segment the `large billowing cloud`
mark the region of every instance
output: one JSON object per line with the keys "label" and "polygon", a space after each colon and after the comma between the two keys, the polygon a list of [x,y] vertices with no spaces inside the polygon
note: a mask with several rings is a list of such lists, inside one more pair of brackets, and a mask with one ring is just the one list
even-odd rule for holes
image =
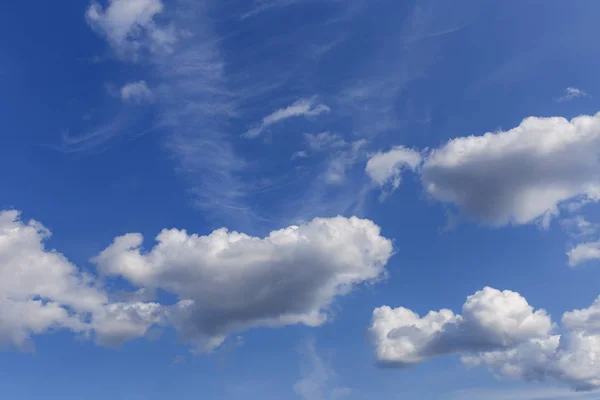
{"label": "large billowing cloud", "polygon": [[144,335],[149,324],[141,317],[131,321],[124,321],[124,308],[144,308],[142,304],[109,303],[108,295],[95,284],[93,277],[83,273],[60,253],[44,248],[44,241],[50,236],[50,231],[36,221],[22,222],[17,211],[1,211],[0,216],[0,346],[12,345],[20,347],[27,345],[31,335],[44,333],[58,329],[67,329],[80,334],[89,334],[95,331],[96,341],[104,342],[105,338],[119,336],[125,340]]}
{"label": "large billowing cloud", "polygon": [[25,346],[33,335],[64,329],[92,338],[101,345],[115,346],[132,339],[145,336],[153,326],[173,326],[200,351],[209,351],[222,343],[229,332],[239,332],[254,327],[279,327],[292,324],[319,325],[327,320],[329,307],[336,297],[346,294],[358,284],[375,281],[385,275],[384,267],[392,253],[392,242],[381,236],[379,227],[370,221],[354,218],[315,219],[311,222],[272,232],[263,239],[221,229],[204,237],[174,229],[162,231],[157,238],[158,244],[148,252],[141,252],[142,237],[138,234],[129,234],[118,238],[94,260],[105,277],[119,276],[148,293],[160,288],[178,297],[175,305],[144,301],[139,291],[126,296],[119,292],[109,292],[94,276],[84,273],[59,253],[45,248],[43,243],[51,233],[38,222],[22,222],[17,211],[0,211],[0,346]]}
{"label": "large billowing cloud", "polygon": [[369,330],[370,337],[375,348],[378,362],[389,367],[402,367],[422,362],[431,358],[447,354],[460,354],[465,365],[474,366],[485,366],[498,376],[529,381],[559,380],[577,390],[600,389],[600,297],[590,308],[564,313],[560,327],[553,324],[544,310],[534,310],[521,295],[514,292],[486,288],[467,298],[460,316],[449,310],[433,311],[422,317],[404,308],[392,308],[385,306],[374,310],[372,324]]}
{"label": "large billowing cloud", "polygon": [[[583,115],[569,120],[559,117],[546,118],[530,117],[523,120],[519,126],[509,130],[475,136],[458,137],[425,155],[419,171],[426,192],[435,200],[456,205],[466,215],[489,225],[523,224],[541,222],[547,225],[553,216],[559,213],[559,206],[570,201],[588,202],[600,200],[600,113],[593,115]],[[391,182],[394,189],[399,185],[401,168],[416,170],[421,161],[418,153],[399,146],[386,153],[379,152],[373,155],[367,165],[366,171],[373,181],[381,185]]]}
{"label": "large billowing cloud", "polygon": [[546,222],[557,213],[560,203],[580,197],[596,201],[600,199],[600,113],[591,116],[585,115],[568,120],[560,117],[545,118],[529,117],[518,126],[510,130],[476,136],[455,138],[429,154],[422,167],[422,178],[426,191],[437,200],[457,205],[468,215],[492,225],[523,224],[542,220]]}
{"label": "large billowing cloud", "polygon": [[143,240],[140,234],[130,234],[115,239],[114,243],[93,260],[104,274],[122,277],[139,287],[165,290],[177,296],[180,300],[168,310],[168,318],[186,339],[194,341],[199,351],[209,351],[220,344],[228,334],[254,327],[276,327],[295,324],[317,326],[326,321],[328,308],[336,297],[348,293],[355,285],[376,280],[384,275],[384,267],[392,252],[392,243],[380,235],[379,227],[367,220],[339,217],[330,219],[316,219],[311,222],[272,232],[264,239],[222,229],[217,230],[206,236],[201,236],[174,229],[162,231],[156,238],[157,243],[148,253],[140,250]]}

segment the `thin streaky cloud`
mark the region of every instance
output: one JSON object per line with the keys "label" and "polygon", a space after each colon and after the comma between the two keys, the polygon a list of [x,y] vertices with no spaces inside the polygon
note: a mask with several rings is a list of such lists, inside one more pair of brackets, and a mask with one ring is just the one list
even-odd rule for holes
{"label": "thin streaky cloud", "polygon": [[311,98],[301,99],[286,107],[277,110],[263,118],[259,126],[248,130],[243,136],[247,138],[255,138],[261,135],[262,132],[269,127],[290,118],[305,116],[306,117],[316,116],[323,113],[327,113],[331,111],[330,107],[322,103],[318,103],[315,97]]}

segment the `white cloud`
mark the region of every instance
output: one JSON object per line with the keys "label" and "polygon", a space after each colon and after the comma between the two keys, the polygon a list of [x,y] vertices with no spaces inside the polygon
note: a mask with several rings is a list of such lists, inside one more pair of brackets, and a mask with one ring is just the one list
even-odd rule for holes
{"label": "white cloud", "polygon": [[369,159],[366,166],[366,173],[374,182],[381,186],[390,184],[393,190],[398,188],[401,182],[401,174],[405,167],[415,172],[422,162],[422,155],[417,151],[400,146],[396,146],[387,152],[378,152],[372,155]]}
{"label": "white cloud", "polygon": [[[245,171],[246,161],[236,152],[227,132],[229,118],[236,114],[236,103],[253,98],[260,91],[253,87],[240,90],[228,81],[224,69],[225,62],[217,35],[212,29],[214,24],[207,11],[209,4],[203,1],[177,0],[174,4],[155,0],[112,0],[104,9],[94,2],[87,12],[87,19],[94,30],[105,37],[122,58],[138,58],[158,83],[154,85],[155,121],[146,131],[140,132],[136,129],[137,115],[126,107],[109,122],[86,134],[76,137],[64,135],[62,151],[83,151],[109,145],[117,137],[142,135],[153,130],[159,130],[167,135],[163,142],[167,151],[174,155],[177,171],[184,175],[189,184],[195,205],[209,212],[208,217],[234,224],[238,227],[248,225],[248,221],[254,221],[256,214],[246,199],[254,183],[240,177]],[[139,50],[149,51],[148,57],[138,57],[146,54]],[[173,5],[173,13],[168,8],[168,4]]]}
{"label": "white cloud", "polygon": [[[93,260],[104,278],[121,277],[134,287],[129,298],[120,292],[109,293],[93,275],[85,274],[58,252],[44,248],[44,242],[50,232],[37,222],[21,222],[17,211],[2,211],[0,218],[0,346],[26,346],[31,336],[63,329],[92,338],[100,345],[115,346],[132,339],[147,336],[153,327],[174,327],[200,351],[209,351],[220,345],[230,333],[257,327],[279,327],[298,324],[317,326],[328,320],[330,308],[335,299],[348,293],[358,285],[377,281],[385,276],[385,265],[393,251],[391,241],[381,236],[379,227],[370,221],[356,218],[342,218],[320,219],[272,232],[265,239],[220,229],[207,236],[194,235],[175,229],[162,231],[157,238],[157,245],[148,252],[141,252],[142,237],[138,234],[129,234],[116,238],[112,244]],[[179,298],[174,304],[141,301],[156,289],[164,290]]]}
{"label": "white cloud", "polygon": [[453,139],[440,148],[431,152],[422,166],[422,179],[427,192],[437,200],[455,204],[470,216],[492,225],[523,224],[539,221],[547,225],[552,217],[557,214],[561,203],[582,198],[595,201],[600,200],[600,113],[590,116],[584,115],[569,120],[558,117],[548,118],[528,117],[517,127],[507,131]]}
{"label": "white cloud", "polygon": [[567,253],[569,261],[569,266],[574,267],[582,263],[595,260],[600,260],[600,240],[595,242],[591,242],[581,243],[577,245]]}
{"label": "white cloud", "polygon": [[590,308],[567,312],[563,315],[562,320],[563,325],[570,330],[582,332],[595,335],[600,333],[600,298],[597,298]]}
{"label": "white cloud", "polygon": [[148,86],[146,82],[142,80],[143,81],[132,82],[125,84],[120,90],[120,94],[121,98],[125,101],[131,102],[140,103],[152,100],[153,96],[153,93]]}
{"label": "white cloud", "polygon": [[330,112],[330,108],[326,105],[321,103],[316,103],[316,98],[310,98],[308,99],[301,99],[295,102],[291,105],[285,108],[278,109],[271,114],[263,118],[261,123],[258,127],[248,130],[243,136],[247,138],[256,138],[267,128],[284,120],[291,118],[303,116],[307,117],[321,115],[319,114]]}
{"label": "white cloud", "polygon": [[421,318],[411,311],[403,308],[394,309],[382,307],[375,310],[369,333],[375,347],[378,361],[389,366],[404,366],[421,362],[436,356],[453,353],[461,355],[464,363],[469,366],[486,366],[499,377],[535,382],[553,379],[568,385],[577,390],[592,390],[600,388],[600,309],[600,297],[590,308],[564,313],[561,328],[553,324],[543,309],[535,311],[518,293],[487,288],[466,299],[462,315],[456,315],[450,310],[429,313]]}
{"label": "white cloud", "polygon": [[500,291],[488,287],[467,298],[461,315],[456,315],[449,310],[432,311],[422,318],[410,310],[401,307],[395,309],[385,306],[374,310],[372,326],[369,331],[372,340],[376,348],[378,361],[384,364],[403,366],[418,363],[429,358],[446,354],[483,351],[508,348],[528,340],[547,336],[552,327],[550,319],[543,310],[534,311],[524,298],[517,293],[509,291]]}
{"label": "white cloud", "polygon": [[142,47],[147,47],[150,51],[163,50],[168,50],[175,40],[175,35],[172,28],[164,28],[157,25],[155,20],[156,16],[163,12],[164,6],[161,0],[110,0],[106,7],[93,0],[86,13],[86,18],[91,27],[105,36],[119,56],[135,56]]}
{"label": "white cloud", "polygon": [[167,318],[179,330],[183,337],[195,343],[199,351],[208,351],[220,345],[229,333],[240,332],[253,327],[278,327],[296,324],[318,326],[327,320],[328,308],[336,297],[348,293],[355,285],[376,280],[384,274],[384,267],[392,251],[392,243],[380,235],[379,228],[368,220],[338,217],[330,219],[316,219],[311,222],[272,232],[265,238],[252,237],[245,234],[219,229],[207,236],[200,236],[175,229],[162,231],[156,238],[158,243],[148,252],[141,252],[142,236],[138,234],[129,234],[115,239],[114,243],[93,260],[104,274],[120,276],[137,286],[167,290],[179,298],[178,303],[169,310]]}
{"label": "white cloud", "polygon": [[[121,311],[133,307],[144,308],[144,305],[110,304],[106,293],[97,286],[92,276],[83,273],[58,252],[45,249],[44,242],[50,235],[50,231],[34,220],[24,224],[19,218],[19,211],[0,211],[0,345],[22,347],[27,346],[32,335],[45,333],[58,329],[66,329],[86,335],[95,332],[98,341],[102,342],[104,338],[119,335],[124,339],[128,339],[146,334],[144,330],[137,327],[138,321],[130,320]],[[88,321],[86,315],[91,315],[92,321]],[[130,330],[127,335],[123,330]]]}
{"label": "white cloud", "polygon": [[568,101],[581,97],[586,97],[587,93],[584,91],[580,89],[573,87],[569,87],[565,89],[564,94],[560,97],[556,99],[559,102]]}

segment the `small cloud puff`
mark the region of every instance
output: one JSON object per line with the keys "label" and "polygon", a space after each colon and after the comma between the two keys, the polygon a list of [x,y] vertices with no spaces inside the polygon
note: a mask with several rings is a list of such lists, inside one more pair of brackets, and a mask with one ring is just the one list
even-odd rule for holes
{"label": "small cloud puff", "polygon": [[154,96],[153,92],[150,89],[145,81],[142,80],[140,81],[128,83],[120,89],[120,96],[123,101],[137,103],[147,102],[152,100]]}

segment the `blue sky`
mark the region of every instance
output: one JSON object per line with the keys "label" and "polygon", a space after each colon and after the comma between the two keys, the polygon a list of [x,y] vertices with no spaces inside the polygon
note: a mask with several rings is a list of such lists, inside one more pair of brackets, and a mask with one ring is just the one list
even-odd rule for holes
{"label": "blue sky", "polygon": [[7,39],[0,48],[0,70],[3,140],[0,152],[0,332],[0,389],[8,399],[92,399],[372,399],[529,400],[596,398],[600,380],[600,290],[595,283],[600,277],[600,173],[599,54],[594,49],[600,5],[596,1],[386,0],[105,0],[89,2],[10,2],[0,16],[0,30]]}

